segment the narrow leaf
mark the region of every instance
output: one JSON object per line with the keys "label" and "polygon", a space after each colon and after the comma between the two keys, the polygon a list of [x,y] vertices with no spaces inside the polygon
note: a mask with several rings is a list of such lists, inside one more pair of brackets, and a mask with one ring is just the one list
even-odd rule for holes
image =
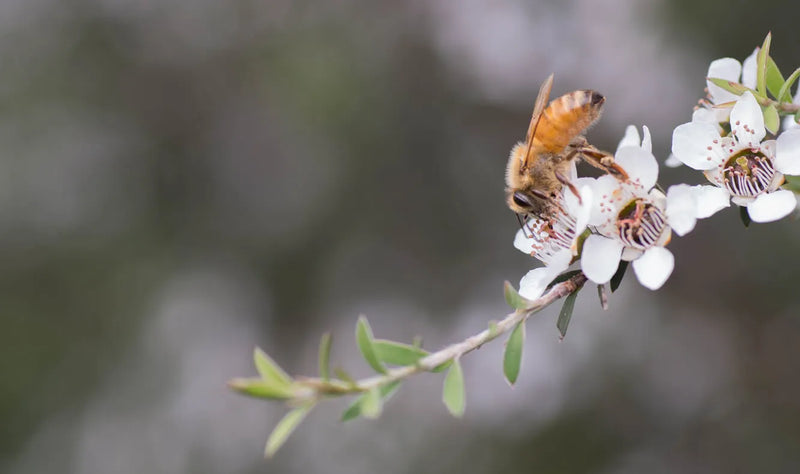
{"label": "narrow leaf", "polygon": [[581,270],[574,270],[562,273],[555,278],[547,287],[548,290],[554,286],[570,279],[577,274],[581,273]]}
{"label": "narrow leaf", "polygon": [[706,79],[716,85],[723,89],[736,95],[740,95],[749,90],[750,89],[739,83],[731,81],[726,79],[716,78],[707,77]]}
{"label": "narrow leaf", "polygon": [[355,379],[347,373],[347,372],[340,368],[334,368],[334,372],[338,378],[346,382],[352,386],[356,385]]}
{"label": "narrow leaf", "polygon": [[573,313],[574,305],[578,292],[577,290],[566,297],[557,321],[557,327],[561,335],[562,340],[564,338]]}
{"label": "narrow leaf", "polygon": [[791,90],[792,86],[797,80],[800,75],[800,68],[795,70],[783,84],[780,90],[777,98],[781,102],[785,102],[792,103]]}
{"label": "narrow leaf", "polygon": [[319,349],[319,369],[322,380],[327,382],[330,377],[330,357],[332,341],[331,333],[324,333],[321,337]]}
{"label": "narrow leaf", "polygon": [[268,380],[261,378],[237,378],[228,382],[228,386],[232,389],[246,395],[258,398],[281,400],[291,399],[294,395],[290,385],[286,385],[272,380]]}
{"label": "narrow leaf", "polygon": [[774,135],[778,132],[780,125],[780,118],[777,109],[775,105],[771,105],[763,109],[764,121],[765,128]]}
{"label": "narrow leaf", "polygon": [[443,401],[450,413],[456,417],[461,417],[465,410],[465,389],[462,369],[458,360],[454,360],[452,366],[445,377],[443,388]]}
{"label": "narrow leaf", "polygon": [[739,208],[739,212],[740,218],[745,227],[749,227],[750,223],[751,223],[751,219],[747,211],[747,207],[741,206]]}
{"label": "narrow leaf", "polygon": [[361,414],[365,417],[371,419],[375,419],[380,416],[382,409],[382,403],[380,395],[379,388],[375,387],[364,393],[361,403]]}
{"label": "narrow leaf", "polygon": [[313,407],[313,405],[307,405],[305,406],[296,408],[287,413],[276,426],[268,438],[265,449],[265,457],[272,457],[288,438],[296,428],[304,419]]}
{"label": "narrow leaf", "polygon": [[523,320],[514,329],[510,335],[505,348],[503,364],[503,369],[506,379],[510,385],[514,385],[519,375],[521,365],[525,336],[525,325]]}
{"label": "narrow leaf", "polygon": [[785,176],[786,182],[782,188],[787,189],[796,193],[800,193],[800,177],[787,175]]}
{"label": "narrow leaf", "polygon": [[366,317],[362,315],[359,318],[356,328],[356,338],[357,344],[364,358],[373,369],[380,373],[386,373],[386,368],[382,365],[375,352],[373,345],[374,338],[370,327]]}
{"label": "narrow leaf", "polygon": [[766,82],[767,89],[776,99],[780,100],[780,92],[785,80],[777,65],[771,57],[767,57]]}
{"label": "narrow leaf", "polygon": [[598,295],[602,309],[604,310],[608,310],[608,298],[607,293],[605,289],[605,285],[603,284],[601,285],[597,285]]}
{"label": "narrow leaf", "polygon": [[610,286],[612,293],[616,291],[619,287],[627,269],[630,262],[622,260],[620,262],[617,270],[613,276],[610,281]]}
{"label": "narrow leaf", "polygon": [[428,352],[417,347],[393,341],[376,339],[372,345],[377,358],[383,363],[393,365],[404,366],[413,365],[422,358],[428,355]]}
{"label": "narrow leaf", "polygon": [[767,59],[769,56],[769,52],[771,41],[771,32],[767,34],[762,45],[757,54],[757,91],[762,95],[766,96],[766,79]]}
{"label": "narrow leaf", "polygon": [[519,294],[516,289],[512,286],[510,282],[505,281],[504,286],[504,294],[506,301],[509,305],[511,307],[516,310],[523,310],[528,308],[531,306],[531,302]]}
{"label": "narrow leaf", "polygon": [[450,368],[453,362],[454,361],[450,360],[448,361],[443,363],[437,366],[430,371],[434,373],[439,373]]}
{"label": "narrow leaf", "polygon": [[[367,393],[361,395],[353,401],[343,413],[341,417],[341,421],[348,421],[356,418],[362,414],[362,403]],[[379,387],[380,396],[384,403],[386,403],[398,389],[400,385],[400,381],[396,381]]]}
{"label": "narrow leaf", "polygon": [[292,378],[278,366],[264,351],[257,347],[254,349],[254,362],[256,369],[261,377],[265,380],[287,386],[292,383]]}
{"label": "narrow leaf", "polygon": [[490,320],[488,324],[489,334],[489,338],[494,339],[498,334],[497,321],[495,320]]}

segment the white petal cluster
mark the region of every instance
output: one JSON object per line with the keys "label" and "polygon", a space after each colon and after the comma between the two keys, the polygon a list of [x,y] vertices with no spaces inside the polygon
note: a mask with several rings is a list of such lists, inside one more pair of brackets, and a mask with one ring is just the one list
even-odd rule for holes
{"label": "white petal cluster", "polygon": [[581,262],[582,268],[587,277],[595,283],[602,284],[608,282],[616,272],[621,261],[631,261],[637,277],[642,285],[653,290],[660,288],[666,281],[674,268],[674,257],[664,246],[670,241],[672,230],[681,236],[693,230],[698,217],[706,217],[699,212],[697,198],[700,192],[687,185],[671,186],[665,194],[656,187],[658,175],[658,164],[652,153],[651,139],[648,128],[643,126],[643,137],[640,143],[638,132],[635,127],[629,126],[615,154],[615,161],[628,173],[628,179],[621,180],[610,175],[602,176],[594,181],[595,205],[589,223],[597,232],[587,238],[584,245]]}
{"label": "white petal cluster", "polygon": [[780,219],[792,212],[796,206],[795,193],[779,188],[785,181],[785,175],[800,175],[800,128],[792,128],[784,131],[776,139],[764,140],[767,134],[761,109],[753,94],[748,91],[738,97],[730,113],[730,133],[725,134],[718,125],[704,121],[695,121],[678,126],[673,132],[672,151],[676,158],[691,168],[702,171],[711,184],[725,191],[732,202],[740,206],[745,206],[751,219],[755,222],[768,222]]}
{"label": "white petal cluster", "polygon": [[[636,126],[628,126],[614,155],[615,164],[626,173],[607,174],[597,178],[578,178],[574,170],[570,180],[574,188],[565,187],[560,198],[558,215],[546,220],[531,218],[515,238],[514,246],[543,262],[545,266],[530,271],[521,281],[520,293],[527,298],[538,298],[554,278],[578,261],[587,278],[598,285],[608,283],[619,270],[622,262],[630,262],[640,284],[655,291],[667,281],[675,266],[675,257],[666,247],[674,233],[683,236],[694,229],[698,219],[708,218],[732,203],[745,209],[751,221],[762,223],[781,219],[800,207],[800,198],[795,193],[800,182],[800,126],[793,115],[800,110],[800,85],[790,102],[786,93],[794,82],[775,85],[774,64],[769,60],[760,75],[758,62],[760,49],[756,48],[743,62],[730,58],[717,59],[710,64],[707,73],[708,96],[694,112],[690,121],[675,128],[672,135],[671,155],[664,163],[668,166],[685,166],[702,172],[707,185],[678,184],[664,190],[657,185],[659,166],[653,154],[649,130],[643,126],[641,138]],[[767,75],[768,87],[756,85],[761,74]],[[710,79],[722,79],[722,88]],[[779,128],[776,116],[785,116]],[[769,37],[765,42],[764,54],[768,53]]]}

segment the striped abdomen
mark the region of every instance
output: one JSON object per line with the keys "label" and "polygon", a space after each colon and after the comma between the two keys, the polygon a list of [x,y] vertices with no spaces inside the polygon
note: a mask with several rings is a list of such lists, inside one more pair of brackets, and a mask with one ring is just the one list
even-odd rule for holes
{"label": "striped abdomen", "polygon": [[603,95],[591,90],[581,90],[571,92],[553,100],[543,111],[534,134],[534,148],[540,151],[546,151],[552,153],[560,153],[570,142],[598,119],[605,99]]}

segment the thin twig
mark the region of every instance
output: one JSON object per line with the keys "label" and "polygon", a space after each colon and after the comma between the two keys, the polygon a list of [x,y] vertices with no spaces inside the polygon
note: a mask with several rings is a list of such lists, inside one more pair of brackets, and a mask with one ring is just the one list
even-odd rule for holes
{"label": "thin twig", "polygon": [[332,380],[328,382],[318,378],[303,379],[302,384],[314,388],[317,393],[308,393],[312,397],[320,393],[337,394],[355,393],[364,392],[408,377],[421,372],[429,372],[447,362],[460,357],[476,349],[513,329],[519,323],[558,300],[578,290],[586,283],[587,279],[583,273],[579,273],[569,279],[553,286],[549,291],[539,298],[531,301],[531,305],[526,309],[510,313],[490,329],[486,329],[479,333],[436,352],[432,353],[421,359],[414,365],[400,367],[388,370],[387,373],[378,375],[355,381],[349,384],[342,384]]}

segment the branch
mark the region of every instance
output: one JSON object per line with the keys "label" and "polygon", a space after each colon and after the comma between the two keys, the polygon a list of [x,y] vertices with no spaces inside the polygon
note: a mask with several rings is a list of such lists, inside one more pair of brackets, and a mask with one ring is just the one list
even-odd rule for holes
{"label": "branch", "polygon": [[[578,274],[563,282],[556,284],[545,294],[538,299],[532,300],[528,308],[510,313],[501,320],[491,327],[458,343],[453,344],[439,351],[433,353],[419,360],[416,365],[401,367],[389,370],[386,374],[378,375],[357,381],[350,389],[350,393],[367,391],[408,377],[421,372],[430,372],[443,364],[460,357],[479,348],[483,345],[510,331],[519,324],[556,301],[580,289],[585,283],[587,279],[583,273]],[[321,379],[309,379],[316,381]]]}

